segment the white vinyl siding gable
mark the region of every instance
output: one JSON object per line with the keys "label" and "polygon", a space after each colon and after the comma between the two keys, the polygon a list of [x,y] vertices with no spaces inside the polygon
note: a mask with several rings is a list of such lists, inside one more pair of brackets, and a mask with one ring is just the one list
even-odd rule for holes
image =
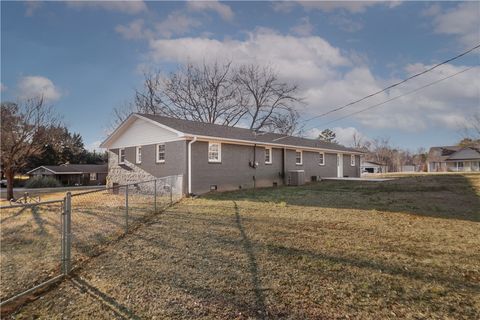
{"label": "white vinyl siding gable", "polygon": [[179,135],[169,130],[162,128],[143,119],[136,118],[128,127],[122,129],[110,143],[109,148],[122,148],[143,145],[147,145],[169,141],[175,140],[179,138]]}
{"label": "white vinyl siding gable", "polygon": [[157,144],[156,147],[156,163],[164,163],[165,161],[165,144]]}
{"label": "white vinyl siding gable", "polygon": [[220,163],[221,161],[221,143],[215,142],[209,142],[208,145],[208,162],[213,163]]}

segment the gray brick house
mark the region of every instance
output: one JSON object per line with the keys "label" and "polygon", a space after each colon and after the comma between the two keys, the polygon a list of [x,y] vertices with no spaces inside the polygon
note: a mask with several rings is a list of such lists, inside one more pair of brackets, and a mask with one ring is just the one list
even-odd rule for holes
{"label": "gray brick house", "polygon": [[316,140],[271,133],[257,133],[248,129],[196,122],[160,116],[133,113],[100,145],[108,149],[109,169],[106,185],[121,184],[173,175],[183,175],[183,189],[185,194],[199,194],[214,190],[233,190],[242,188],[263,187],[287,184],[290,172],[302,172],[302,183],[324,177],[360,177],[360,151],[339,145]]}

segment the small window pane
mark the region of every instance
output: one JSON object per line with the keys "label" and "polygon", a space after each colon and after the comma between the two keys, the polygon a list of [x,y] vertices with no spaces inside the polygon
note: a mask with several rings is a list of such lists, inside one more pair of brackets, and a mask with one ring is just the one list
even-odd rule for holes
{"label": "small window pane", "polygon": [[163,144],[159,145],[157,145],[157,162],[165,162],[165,145]]}
{"label": "small window pane", "polygon": [[319,163],[320,165],[324,165],[325,162],[324,153],[319,153]]}
{"label": "small window pane", "polygon": [[136,150],[136,161],[137,163],[141,163],[142,159],[142,149],[141,147],[137,147]]}
{"label": "small window pane", "polygon": [[265,151],[265,163],[270,164],[272,160],[271,155],[272,149],[268,148],[266,148]]}
{"label": "small window pane", "polygon": [[97,173],[90,173],[90,181],[94,181],[97,180]]}
{"label": "small window pane", "polygon": [[296,151],[296,164],[302,164],[302,152],[300,151]]}
{"label": "small window pane", "polygon": [[355,155],[351,155],[351,166],[355,166]]}
{"label": "small window pane", "polygon": [[124,163],[125,161],[125,149],[119,149],[119,163]]}
{"label": "small window pane", "polygon": [[208,161],[213,162],[220,162],[220,144],[218,143],[209,143],[208,150]]}

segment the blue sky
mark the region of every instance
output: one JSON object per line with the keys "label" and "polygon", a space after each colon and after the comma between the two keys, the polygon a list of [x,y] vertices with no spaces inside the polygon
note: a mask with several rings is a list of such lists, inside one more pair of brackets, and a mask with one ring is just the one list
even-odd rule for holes
{"label": "blue sky", "polygon": [[[199,62],[211,59],[230,59],[234,62],[268,64],[276,68],[281,78],[299,85],[307,104],[300,109],[304,120],[366,95],[461,52],[480,43],[480,2],[214,2],[9,2],[1,1],[1,101],[28,97],[42,92],[56,108],[72,131],[81,133],[87,146],[94,147],[104,138],[112,116],[112,109],[132,100],[134,89],[142,86],[142,71],[152,68],[170,71],[186,61]],[[393,145],[414,150],[419,147],[452,144],[458,141],[469,117],[480,110],[480,55],[478,51],[393,90],[340,112],[305,123],[305,135],[314,136],[325,127],[334,128],[342,143],[349,144],[354,132],[366,138],[389,137]],[[476,67],[430,88],[375,109],[326,125],[330,121],[460,71],[471,66]]]}

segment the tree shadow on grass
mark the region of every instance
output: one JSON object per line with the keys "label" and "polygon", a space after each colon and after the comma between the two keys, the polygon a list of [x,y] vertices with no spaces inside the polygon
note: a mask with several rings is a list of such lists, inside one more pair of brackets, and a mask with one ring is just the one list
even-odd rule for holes
{"label": "tree shadow on grass", "polygon": [[263,188],[255,190],[246,190],[216,193],[211,193],[204,196],[209,199],[231,201],[239,200],[263,202],[285,203],[290,205],[330,208],[372,210],[398,212],[430,217],[480,222],[480,174],[450,174],[448,175],[432,175],[403,177],[393,180],[380,182],[362,181],[340,181],[328,180],[296,187]]}
{"label": "tree shadow on grass", "polygon": [[74,277],[70,279],[73,286],[80,290],[82,292],[86,293],[95,300],[99,302],[114,313],[117,318],[121,319],[142,319],[138,316],[131,310],[125,306],[119,303],[113,298],[98,289],[79,277]]}
{"label": "tree shadow on grass", "polygon": [[233,200],[235,212],[235,219],[237,227],[240,232],[242,239],[243,246],[248,258],[249,267],[249,271],[251,275],[252,284],[255,297],[256,308],[261,314],[266,315],[265,298],[262,291],[260,278],[259,277],[259,272],[257,263],[254,252],[254,248],[251,242],[247,236],[244,228],[242,224],[242,220],[237,203]]}

